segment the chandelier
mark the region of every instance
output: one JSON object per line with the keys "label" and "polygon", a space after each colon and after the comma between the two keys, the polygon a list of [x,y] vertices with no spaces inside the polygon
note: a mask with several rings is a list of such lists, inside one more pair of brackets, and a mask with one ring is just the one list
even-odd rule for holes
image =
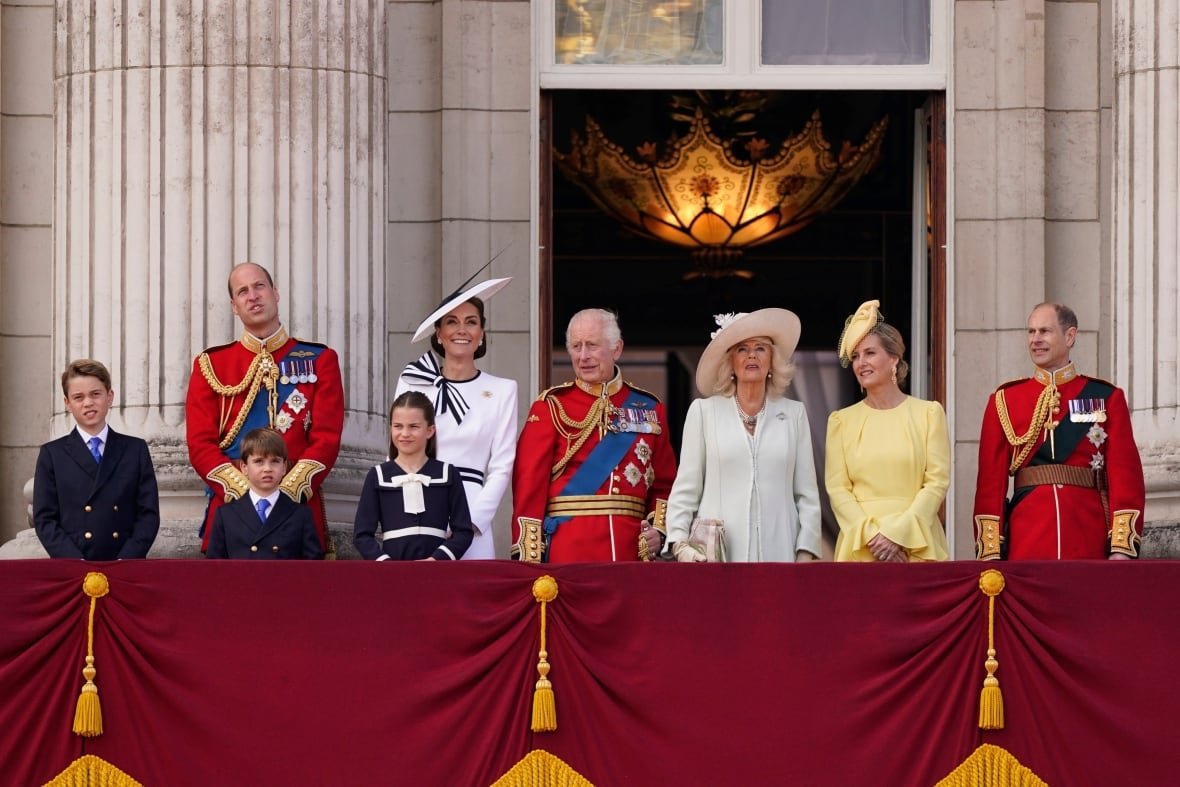
{"label": "chandelier", "polygon": [[734,267],[743,250],[783,238],[798,231],[839,203],[877,162],[889,117],[875,123],[859,146],[845,141],[835,156],[824,136],[818,109],[799,133],[786,139],[777,153],[769,155],[769,142],[756,136],[739,145],[744,154],[735,154],[736,142],[715,135],[704,112],[697,107],[687,133],[660,146],[650,141],[637,146],[635,159],[607,137],[594,119],[587,116],[585,138],[573,131],[568,153],[554,152],[555,164],[565,176],[580,187],[602,210],[639,235],[692,250],[698,269],[688,277],[753,276],[751,272]]}

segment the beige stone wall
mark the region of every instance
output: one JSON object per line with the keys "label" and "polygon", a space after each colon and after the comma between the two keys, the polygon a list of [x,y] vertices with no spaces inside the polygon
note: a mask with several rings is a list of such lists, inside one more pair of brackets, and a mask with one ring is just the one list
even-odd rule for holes
{"label": "beige stone wall", "polygon": [[[479,364],[490,373],[519,380],[521,413],[531,401],[530,318],[533,310],[530,261],[534,235],[529,223],[531,124],[530,8],[527,0],[444,0],[440,2],[390,1],[387,7],[389,68],[388,121],[388,268],[386,298],[389,307],[386,364],[387,388],[392,394],[402,367],[427,349],[427,342],[411,346],[409,340],[422,318],[493,255],[507,248],[492,266],[491,276],[515,276],[515,281],[488,303],[488,354]],[[504,502],[495,528],[499,553],[507,556],[509,502]]]}
{"label": "beige stone wall", "polygon": [[0,543],[25,526],[24,484],[33,474],[38,446],[50,436],[50,413],[62,397],[51,367],[52,292],[53,130],[52,52],[54,8],[53,1],[0,2],[0,369],[5,381],[0,388]]}

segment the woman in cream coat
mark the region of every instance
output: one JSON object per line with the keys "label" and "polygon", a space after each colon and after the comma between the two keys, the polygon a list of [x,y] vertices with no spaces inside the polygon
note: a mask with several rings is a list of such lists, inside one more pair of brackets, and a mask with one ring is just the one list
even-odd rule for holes
{"label": "woman in cream coat", "polygon": [[727,560],[735,562],[812,560],[821,553],[819,496],[808,421],[803,404],[783,397],[793,370],[789,363],[800,334],[798,316],[784,309],[763,309],[752,313],[718,316],[718,329],[702,356],[696,375],[697,389],[708,398],[693,401],[685,423],[679,470],[669,497],[666,521],[670,552],[680,561],[697,562],[705,557],[688,542],[694,518],[723,520],[725,529]]}

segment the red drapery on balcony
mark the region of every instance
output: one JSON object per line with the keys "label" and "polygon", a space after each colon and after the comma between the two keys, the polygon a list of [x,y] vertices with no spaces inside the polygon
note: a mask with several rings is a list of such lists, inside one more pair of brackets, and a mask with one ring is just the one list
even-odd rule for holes
{"label": "red drapery on balcony", "polygon": [[[84,753],[97,755],[147,785],[491,784],[534,748],[549,750],[597,785],[934,784],[985,742],[1001,746],[1052,785],[1165,784],[1180,770],[1180,750],[1174,735],[1180,692],[1173,675],[1180,646],[1180,563],[1001,563],[1008,587],[997,599],[995,634],[1007,725],[998,732],[979,731],[977,721],[987,643],[987,603],[977,584],[983,564],[964,562],[935,565],[579,565],[539,569],[520,564],[259,563],[158,560],[97,565],[70,561],[9,561],[0,570],[0,783],[42,785]],[[103,571],[111,592],[97,603],[95,654],[105,733],[86,741],[70,733],[86,647],[87,599],[80,588],[87,570]],[[556,577],[560,595],[549,608],[548,646],[559,730],[538,735],[528,731],[539,641],[538,606],[531,596],[532,580],[544,572]]]}

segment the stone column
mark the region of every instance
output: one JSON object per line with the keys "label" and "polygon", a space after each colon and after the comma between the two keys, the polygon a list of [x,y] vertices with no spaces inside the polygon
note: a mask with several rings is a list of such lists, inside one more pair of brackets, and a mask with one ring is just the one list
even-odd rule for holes
{"label": "stone column", "polygon": [[[241,330],[229,308],[226,279],[232,264],[250,259],[267,267],[275,278],[284,323],[295,336],[327,343],[341,354],[347,409],[342,456],[326,487],[330,519],[352,522],[348,500],[385,441],[384,309],[385,3],[381,0],[290,2],[283,0],[98,0],[89,4],[58,0],[56,22],[53,367],[79,356],[99,358],[112,369],[116,394],[113,425],[149,439],[157,466],[165,518],[196,520],[204,506],[201,484],[186,461],[183,403],[193,356],[207,345],[233,341]],[[56,434],[66,429],[66,418],[57,405]]]}
{"label": "stone column", "polygon": [[1126,388],[1143,460],[1148,492],[1147,520],[1153,525],[1153,551],[1180,554],[1180,431],[1180,371],[1177,364],[1180,359],[1180,292],[1178,288],[1180,241],[1180,55],[1180,3],[1176,0],[1116,0],[1113,9],[1115,85],[1113,132],[1115,154],[1113,224],[1113,338],[1110,349],[1116,380]]}

